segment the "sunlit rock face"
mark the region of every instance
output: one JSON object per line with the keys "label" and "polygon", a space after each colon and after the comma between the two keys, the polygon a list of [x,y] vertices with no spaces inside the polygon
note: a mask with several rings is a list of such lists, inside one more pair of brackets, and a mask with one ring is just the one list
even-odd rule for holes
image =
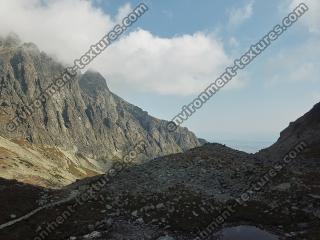
{"label": "sunlit rock face", "polygon": [[[57,78],[64,72],[65,66],[39,50],[33,43],[22,44],[15,35],[0,40],[0,92],[1,100],[0,104],[1,114],[0,134],[5,137],[12,138],[25,138],[32,143],[58,146],[69,152],[78,153],[93,159],[109,160],[122,157],[129,149],[143,139],[146,143],[145,152],[137,160],[153,158],[159,156],[183,151],[198,146],[199,142],[195,135],[185,128],[178,128],[175,133],[169,133],[166,129],[167,122],[153,117],[141,109],[127,102],[111,92],[108,87],[105,79],[98,73],[90,71],[83,74],[78,73],[78,75],[34,110],[33,115],[25,117],[23,111],[21,114],[21,107],[32,104],[43,91]],[[23,118],[19,127],[14,131],[8,132],[5,124],[19,113]]]}

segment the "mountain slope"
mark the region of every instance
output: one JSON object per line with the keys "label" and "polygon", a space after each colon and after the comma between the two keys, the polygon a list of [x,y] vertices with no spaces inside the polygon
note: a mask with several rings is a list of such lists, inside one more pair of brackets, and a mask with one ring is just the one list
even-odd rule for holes
{"label": "mountain slope", "polygon": [[57,147],[51,146],[41,146],[33,145],[22,139],[17,139],[10,141],[0,136],[0,167],[1,177],[8,179],[14,179],[22,182],[40,186],[55,188],[62,187],[75,181],[82,178],[92,176],[103,173],[99,167],[95,164],[94,160],[90,159],[82,158],[78,156],[74,156],[65,152]]}
{"label": "mountain slope", "polygon": [[[38,201],[48,203],[70,196],[77,195],[78,199],[93,191],[92,199],[78,205],[74,198],[67,203],[45,209],[26,221],[22,221],[2,230],[2,234],[7,239],[17,239],[21,236],[33,239],[38,236],[71,206],[77,206],[70,216],[54,231],[49,234],[47,239],[78,239],[82,240],[89,239],[99,240],[108,239],[131,239],[135,240],[146,239],[160,240],[162,236],[169,235],[178,240],[191,240],[199,236],[199,230],[208,230],[209,239],[218,239],[211,232],[232,225],[247,225],[258,226],[271,232],[283,239],[313,239],[318,240],[320,235],[320,181],[319,174],[320,166],[319,155],[310,154],[310,149],[320,151],[317,144],[320,140],[319,109],[317,104],[313,109],[282,132],[279,141],[274,145],[258,154],[249,154],[229,148],[219,144],[208,144],[180,153],[157,158],[138,165],[129,166],[114,177],[97,176],[81,180],[60,190],[47,193],[45,198],[38,194]],[[289,165],[282,165],[282,168],[275,168],[275,163],[283,164],[282,158],[298,140],[308,142],[308,147]],[[4,219],[9,219],[12,212],[20,213],[19,217],[29,211],[20,204],[12,208],[11,212],[5,211]],[[7,191],[13,183],[5,182],[3,189]],[[261,153],[267,153],[270,161],[261,158]],[[24,190],[29,191],[29,186],[24,186]],[[5,203],[5,194],[0,199]],[[0,213],[6,205],[0,207]],[[29,205],[35,202],[28,200]],[[37,198],[35,190],[33,197]],[[207,228],[210,223],[210,230]]]}
{"label": "mountain slope", "polygon": [[306,143],[309,146],[305,154],[308,154],[309,159],[311,157],[320,158],[320,103],[317,103],[311,110],[295,121],[290,123],[290,125],[280,133],[280,136],[276,143],[275,143],[270,147],[260,151],[257,155],[258,156],[265,159],[278,159],[282,157],[286,154],[291,150],[298,144],[302,142]]}
{"label": "mountain slope", "polygon": [[[146,144],[143,154],[139,154],[135,161],[137,162],[172,153],[180,152],[200,145],[199,141],[193,133],[184,128],[179,127],[174,133],[169,133],[166,128],[167,122],[153,117],[141,109],[127,102],[111,92],[108,87],[104,78],[98,73],[90,71],[83,74],[79,74],[58,92],[41,104],[31,116],[22,117],[26,111],[21,111],[22,107],[30,104],[56,79],[64,72],[64,66],[39,50],[34,44],[27,43],[21,44],[17,38],[10,36],[0,42],[0,135],[10,140],[21,139],[27,140],[30,144],[38,146],[54,146],[74,156],[79,156],[85,159],[93,159],[98,167],[98,171],[105,171],[113,160],[121,159],[134,145],[143,140]],[[10,132],[6,129],[7,123],[18,115],[23,123],[14,131]]]}

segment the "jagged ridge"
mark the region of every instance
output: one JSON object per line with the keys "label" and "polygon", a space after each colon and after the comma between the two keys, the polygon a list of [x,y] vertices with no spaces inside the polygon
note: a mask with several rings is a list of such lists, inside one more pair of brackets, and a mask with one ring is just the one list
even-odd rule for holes
{"label": "jagged ridge", "polygon": [[49,99],[29,117],[25,119],[19,128],[13,132],[7,132],[6,125],[10,119],[14,118],[21,107],[33,102],[41,93],[45,89],[63,72],[65,67],[37,48],[34,44],[22,43],[15,36],[0,40],[0,115],[0,135],[9,139],[27,139],[30,144],[55,146],[75,156],[80,156],[93,161],[96,166],[102,170],[107,169],[111,160],[122,158],[135,144],[142,140],[146,141],[145,153],[139,155],[136,161],[144,160],[172,153],[180,152],[200,145],[195,135],[186,128],[178,128],[176,132],[170,134],[166,129],[166,121],[156,119],[141,109],[127,102],[110,91],[104,78],[98,73],[89,71],[84,74],[79,74],[55,95]]}

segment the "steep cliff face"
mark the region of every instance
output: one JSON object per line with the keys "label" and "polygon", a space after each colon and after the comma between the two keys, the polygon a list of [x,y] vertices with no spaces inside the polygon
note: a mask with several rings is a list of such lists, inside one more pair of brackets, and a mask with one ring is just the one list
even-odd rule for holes
{"label": "steep cliff face", "polygon": [[317,103],[311,110],[301,117],[295,121],[290,123],[289,126],[280,133],[280,136],[276,143],[266,149],[260,151],[257,155],[264,158],[273,159],[277,159],[282,157],[295,147],[298,143],[304,142],[308,147],[305,154],[307,154],[309,159],[312,158],[318,158],[319,160],[320,154],[320,103]]}
{"label": "steep cliff face", "polygon": [[9,37],[0,41],[0,135],[8,139],[26,139],[34,145],[45,145],[54,146],[73,154],[96,160],[101,169],[105,169],[109,160],[121,158],[126,154],[128,150],[142,140],[146,142],[145,153],[138,156],[137,161],[186,150],[198,146],[199,142],[195,135],[186,128],[179,128],[173,133],[169,133],[166,129],[167,122],[150,116],[147,112],[127,102],[111,92],[108,87],[105,79],[98,73],[89,71],[83,74],[79,74],[60,90],[46,101],[41,103],[40,107],[35,109],[33,114],[22,119],[22,123],[16,130],[11,132],[6,129],[7,123],[17,115],[24,116],[20,111],[21,107],[31,104],[48,86],[64,72],[65,67],[38,49],[34,44],[22,44],[15,38]]}

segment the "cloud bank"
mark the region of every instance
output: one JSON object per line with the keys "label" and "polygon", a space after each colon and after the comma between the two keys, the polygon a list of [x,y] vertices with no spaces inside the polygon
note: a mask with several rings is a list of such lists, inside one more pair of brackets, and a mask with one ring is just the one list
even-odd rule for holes
{"label": "cloud bank", "polygon": [[[102,73],[107,79],[109,85],[116,90],[130,89],[130,91],[177,95],[184,95],[197,94],[205,87],[222,73],[224,68],[232,61],[231,57],[226,53],[223,45],[217,37],[211,34],[197,33],[169,38],[161,38],[145,30],[136,28],[116,42],[95,60],[89,67]],[[133,8],[128,3],[119,8],[117,16],[113,16],[92,5],[91,1],[77,0],[0,0],[0,35],[4,36],[13,31],[20,36],[23,41],[35,43],[42,50],[56,57],[65,63],[72,63],[75,58],[79,58],[91,45],[96,42],[105,34]],[[227,88],[236,88],[241,86],[245,83],[239,78],[234,80]]]}

